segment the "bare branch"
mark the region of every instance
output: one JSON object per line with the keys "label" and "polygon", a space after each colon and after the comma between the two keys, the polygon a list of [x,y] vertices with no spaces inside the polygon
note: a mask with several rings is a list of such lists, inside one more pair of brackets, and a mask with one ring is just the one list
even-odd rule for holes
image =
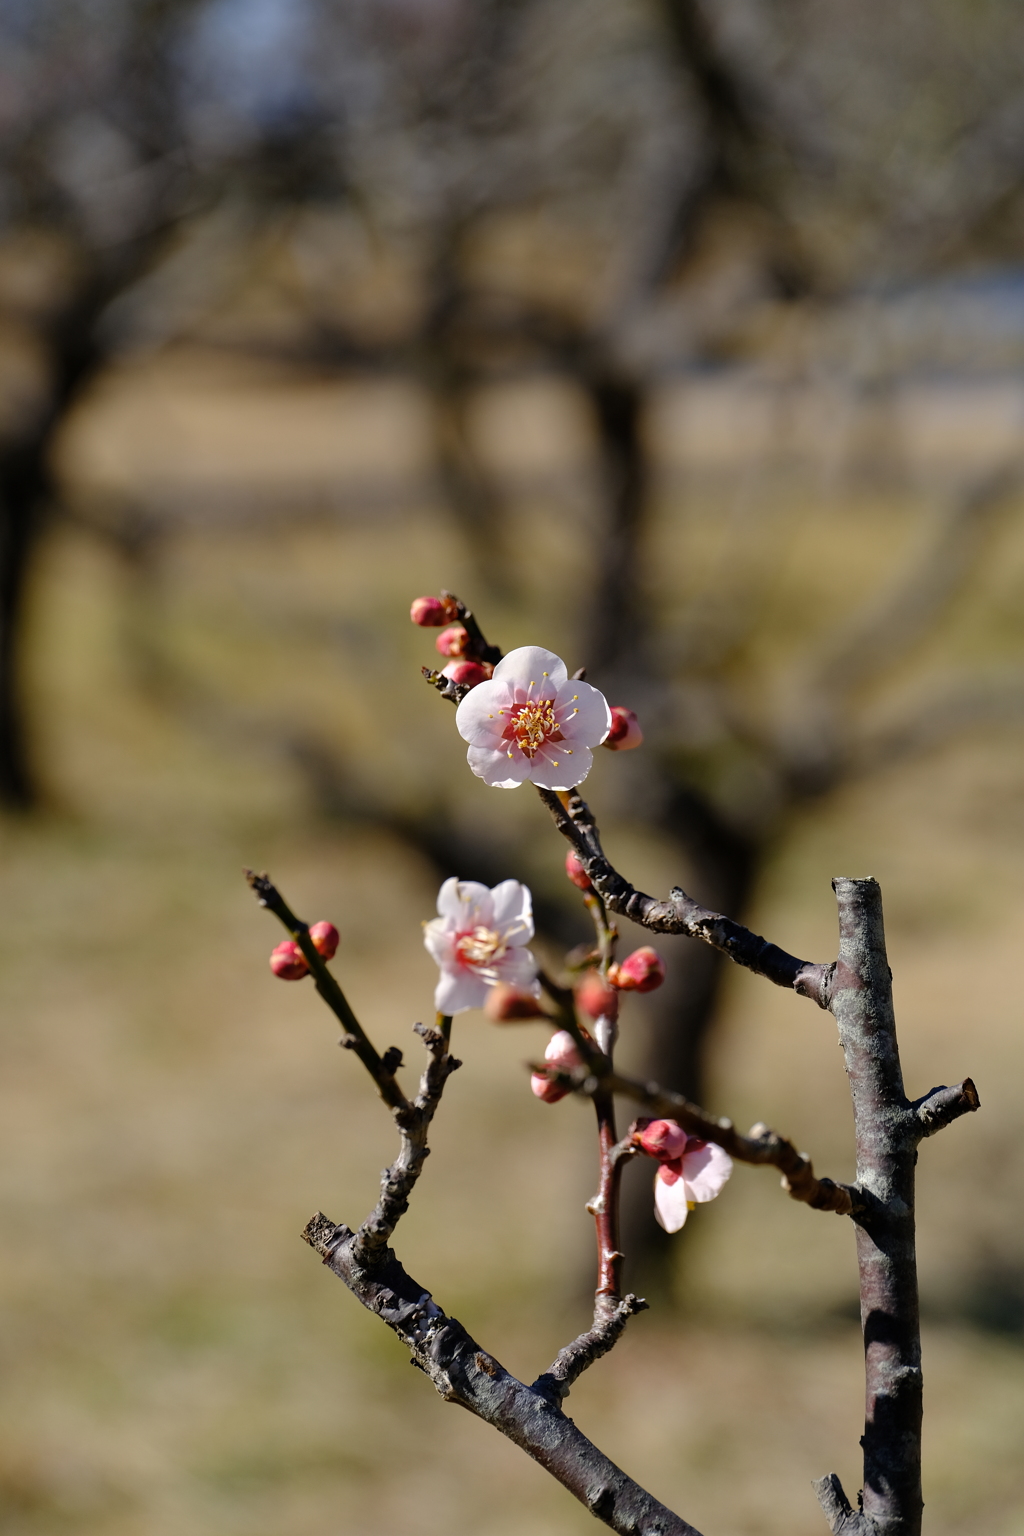
{"label": "bare branch", "polygon": [[500,1431],[545,1468],[597,1518],[620,1536],[701,1536],[695,1528],[654,1499],[598,1450],[561,1411],[550,1393],[534,1389],[517,1380],[475,1342],[459,1322],[445,1314],[426,1289],[413,1280],[389,1250],[383,1250],[377,1262],[365,1268],[356,1255],[356,1235],[317,1212],[302,1235],[366,1309],[380,1317],[408,1346],[413,1362],[427,1374],[444,1400],[460,1404]]}
{"label": "bare branch", "polygon": [[649,1307],[647,1301],[631,1293],[617,1302],[613,1310],[600,1317],[595,1313],[594,1325],[561,1350],[548,1370],[533,1383],[532,1390],[548,1397],[558,1404],[567,1396],[572,1385],[587,1369],[610,1350],[620,1338],[629,1319]]}
{"label": "bare branch", "polygon": [[565,804],[555,792],[537,789],[559,829],[576,850],[587,873],[608,908],[653,931],[700,938],[738,963],[775,983],[814,999],[820,1007],[827,1008],[832,968],[796,958],[728,918],[702,907],[677,886],[672,889],[667,903],[638,891],[616,871],[604,853],[594,816],[575,788],[567,794]]}
{"label": "bare branch", "polygon": [[875,1529],[874,1522],[870,1522],[860,1513],[853,1510],[837,1474],[832,1473],[811,1483],[834,1536],[871,1536]]}
{"label": "bare branch", "polygon": [[977,1111],[980,1107],[980,1099],[973,1080],[968,1078],[952,1087],[939,1086],[910,1106],[919,1124],[921,1138],[929,1137],[965,1114]]}
{"label": "bare branch", "polygon": [[278,918],[300,947],[314,979],[316,989],[346,1030],[341,1043],[354,1051],[375,1081],[381,1098],[393,1109],[409,1109],[408,1101],[394,1078],[394,1067],[388,1068],[372,1044],[352,1010],[340,987],[310,939],[308,925],[296,917],[266,874],[257,874],[247,868],[244,873],[259,902]]}
{"label": "bare branch", "polygon": [[428,1052],[428,1061],[421,1078],[419,1091],[413,1104],[393,1111],[402,1138],[398,1159],[382,1173],[380,1198],[374,1210],[361,1226],[353,1241],[354,1260],[364,1267],[372,1265],[384,1251],[400,1218],[408,1210],[409,1198],[428,1155],[427,1133],[448,1078],[462,1063],[448,1053],[447,1028],[451,1020],[438,1018],[441,1028],[417,1024],[413,1027],[423,1040]]}
{"label": "bare branch", "polygon": [[[858,1185],[848,1185],[815,1176],[811,1159],[797,1151],[791,1142],[759,1123],[746,1137],[736,1130],[731,1120],[711,1116],[681,1095],[661,1088],[655,1083],[644,1084],[615,1073],[610,1073],[600,1081],[606,1090],[629,1098],[641,1105],[654,1116],[674,1119],[689,1134],[719,1146],[736,1160],[749,1164],[775,1166],[783,1176],[783,1186],[792,1197],[814,1209],[854,1215],[865,1208],[868,1199]],[[581,1074],[558,1073],[558,1081],[574,1091],[589,1095],[597,1091],[599,1079]]]}

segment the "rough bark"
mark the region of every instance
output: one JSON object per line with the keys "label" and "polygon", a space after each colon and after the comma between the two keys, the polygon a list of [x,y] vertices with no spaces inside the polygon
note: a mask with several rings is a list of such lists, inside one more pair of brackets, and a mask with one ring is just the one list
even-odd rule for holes
{"label": "rough bark", "polygon": [[317,1213],[302,1234],[363,1306],[380,1317],[406,1344],[414,1362],[428,1375],[444,1401],[459,1403],[506,1436],[549,1472],[605,1525],[622,1536],[700,1536],[693,1526],[654,1499],[592,1444],[558,1406],[549,1393],[521,1383],[476,1343],[458,1321],[446,1315],[425,1288],[409,1276],[389,1249],[378,1264],[364,1269],[353,1254],[357,1235]]}

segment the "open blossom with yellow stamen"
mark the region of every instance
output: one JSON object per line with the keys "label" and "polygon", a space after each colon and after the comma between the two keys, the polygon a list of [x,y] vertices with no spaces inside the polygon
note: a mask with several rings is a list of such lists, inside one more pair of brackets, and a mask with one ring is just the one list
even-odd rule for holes
{"label": "open blossom with yellow stamen", "polygon": [[583,782],[593,763],[592,748],[602,743],[611,726],[611,714],[603,694],[585,682],[569,679],[565,665],[556,655],[540,647],[530,646],[511,651],[495,668],[490,680],[478,684],[460,703],[456,718],[457,729],[469,745],[467,756],[472,771],[493,787],[514,788],[527,780],[549,790],[567,790]]}
{"label": "open blossom with yellow stamen", "polygon": [[500,981],[538,997],[537,963],[527,944],[534,934],[530,889],[514,880],[505,880],[492,889],[473,881],[460,881],[453,877],[444,882],[438,895],[438,917],[424,924],[424,944],[442,971],[435,995],[435,1009],[446,1016],[484,1005],[490,988]]}

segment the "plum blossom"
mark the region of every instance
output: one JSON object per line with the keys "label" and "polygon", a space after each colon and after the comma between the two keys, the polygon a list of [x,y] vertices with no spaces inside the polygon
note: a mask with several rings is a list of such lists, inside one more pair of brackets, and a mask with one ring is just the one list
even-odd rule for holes
{"label": "plum blossom", "polygon": [[469,744],[467,758],[472,771],[492,787],[513,788],[526,781],[551,790],[567,790],[584,781],[593,763],[592,748],[602,743],[612,724],[611,714],[603,694],[583,681],[569,680],[564,662],[542,647],[528,646],[514,650],[495,666],[492,678],[478,684],[460,703],[456,717],[458,731]]}
{"label": "plum blossom", "polygon": [[659,1224],[669,1233],[681,1230],[693,1205],[709,1201],[719,1194],[732,1173],[732,1159],[717,1145],[689,1136],[674,1120],[655,1120],[638,1132],[635,1139],[640,1149],[660,1162],[655,1181],[655,1213]]}
{"label": "plum blossom", "polygon": [[534,934],[531,893],[526,886],[509,878],[491,889],[475,881],[460,881],[453,877],[443,882],[437,900],[438,916],[424,924],[424,944],[442,971],[435,993],[435,1008],[440,1014],[451,1015],[484,1005],[489,989],[500,981],[539,997],[536,960],[526,945]]}

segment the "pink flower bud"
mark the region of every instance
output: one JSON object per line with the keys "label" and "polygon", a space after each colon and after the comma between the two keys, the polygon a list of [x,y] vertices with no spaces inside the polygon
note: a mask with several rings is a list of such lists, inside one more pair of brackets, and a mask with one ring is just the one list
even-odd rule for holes
{"label": "pink flower bud", "polygon": [[628,750],[639,746],[643,740],[643,734],[634,711],[621,706],[611,706],[612,725],[602,745],[614,750]]}
{"label": "pink flower bud", "polygon": [[451,657],[460,657],[465,655],[469,637],[465,627],[460,624],[456,624],[444,629],[437,637],[435,643],[436,649],[441,655]]}
{"label": "pink flower bud", "polygon": [[566,853],[565,864],[565,869],[568,879],[581,890],[588,891],[592,889],[592,884],[577,853],[572,848]]}
{"label": "pink flower bud", "polygon": [[665,964],[660,956],[651,946],[643,946],[632,953],[617,965],[611,968],[610,976],[616,987],[622,990],[635,990],[641,992],[649,992],[660,986],[665,980]]}
{"label": "pink flower bud", "polygon": [[643,1152],[663,1163],[671,1163],[682,1157],[687,1148],[689,1138],[675,1120],[659,1119],[650,1122],[635,1135],[635,1140]]}
{"label": "pink flower bud", "polygon": [[[545,1050],[545,1060],[553,1069],[570,1071],[583,1064],[572,1036],[566,1031],[558,1031],[552,1037]],[[531,1077],[531,1091],[545,1103],[556,1103],[570,1091],[542,1073],[533,1073]]]}
{"label": "pink flower bud", "polygon": [[321,921],[312,925],[309,930],[309,935],[317,952],[326,960],[331,960],[336,953],[340,940],[340,936],[335,926],[328,921]]}
{"label": "pink flower bud", "polygon": [[413,623],[422,627],[439,627],[446,623],[447,617],[446,606],[442,600],[433,596],[423,596],[414,600],[410,609],[410,617]]}
{"label": "pink flower bud", "polygon": [[561,1070],[572,1070],[583,1065],[582,1059],[572,1035],[567,1031],[558,1031],[551,1038],[545,1050],[545,1062]]}
{"label": "pink flower bud", "polygon": [[443,670],[442,675],[459,684],[466,684],[473,687],[489,678],[492,668],[472,660],[453,660]]}
{"label": "pink flower bud", "polygon": [[533,1073],[530,1079],[531,1092],[545,1103],[554,1103],[565,1097],[569,1091],[550,1078],[542,1074]]}
{"label": "pink flower bud", "polygon": [[275,976],[287,980],[297,980],[308,974],[308,965],[297,943],[288,939],[277,945],[270,956],[270,967]]}
{"label": "pink flower bud", "polygon": [[498,982],[489,989],[484,1006],[484,1013],[493,1022],[500,1023],[545,1017],[536,997],[529,992],[510,984]]}
{"label": "pink flower bud", "polygon": [[579,1009],[593,1019],[603,1017],[614,1019],[618,1016],[619,1001],[618,994],[614,987],[595,970],[588,970],[576,989],[576,1002]]}

